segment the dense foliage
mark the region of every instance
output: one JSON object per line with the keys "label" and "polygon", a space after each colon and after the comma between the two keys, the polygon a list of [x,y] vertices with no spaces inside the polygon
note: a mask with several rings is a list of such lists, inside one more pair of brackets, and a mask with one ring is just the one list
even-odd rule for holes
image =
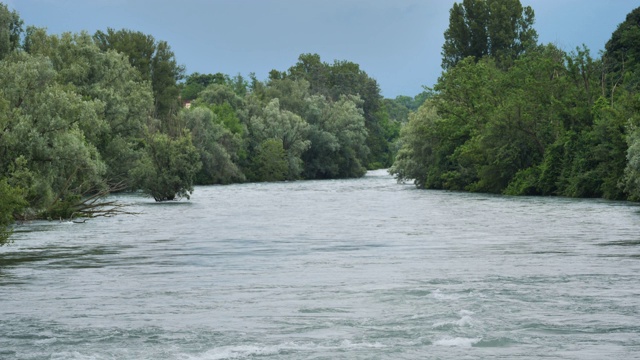
{"label": "dense foliage", "polygon": [[585,47],[567,53],[552,45],[537,44],[533,9],[521,5],[519,0],[466,0],[453,6],[442,52],[443,73],[435,87],[416,95],[383,100],[377,82],[356,64],[348,61],[323,62],[318,54],[303,54],[287,71],[272,70],[266,80],[221,74],[186,74],[167,43],[137,31],[108,29],[104,32],[51,35],[45,29],[24,25],[18,14],[0,2],[0,165],[0,245],[8,240],[12,222],[22,219],[110,215],[118,211],[97,200],[114,191],[140,191],[161,202],[190,196],[196,184],[361,177],[367,169],[389,167],[398,180],[414,180],[418,187],[531,195],[553,195],[640,200],[640,8],[633,11],[612,35],[602,56],[594,59]]}
{"label": "dense foliage", "polygon": [[[532,9],[517,10],[512,17],[515,31],[499,32],[510,36],[499,43],[511,43],[509,56],[495,50],[489,24],[500,21],[501,12],[493,11],[499,2],[487,0],[466,0],[461,4],[455,4],[451,12],[451,21],[443,51],[445,69],[432,94],[402,129],[400,150],[390,171],[399,180],[413,180],[418,187],[528,195],[556,195],[578,197],[601,197],[611,199],[640,199],[640,99],[638,91],[638,80],[640,37],[640,8],[633,11],[614,33],[601,58],[593,58],[585,46],[567,54],[553,45],[535,45],[535,31],[530,27],[534,16]],[[517,0],[514,9],[523,9]],[[452,46],[461,42],[469,47]],[[463,23],[463,31],[455,31]]]}
{"label": "dense foliage", "polygon": [[529,6],[523,7],[519,0],[463,0],[463,3],[455,3],[450,11],[449,28],[444,32],[445,41],[442,52],[443,57],[442,62],[443,68],[449,69],[465,58],[470,56],[477,60],[485,56],[491,56],[502,67],[508,66],[520,55],[537,42],[537,33],[532,27],[535,18],[533,9]]}
{"label": "dense foliage", "polygon": [[18,14],[0,3],[0,135],[0,245],[8,240],[10,224],[17,220],[40,218],[56,219],[114,214],[119,211],[103,207],[114,203],[96,200],[113,191],[139,191],[161,201],[189,198],[196,184],[224,184],[247,181],[270,181],[356,177],[364,175],[366,169],[390,166],[394,156],[391,143],[399,136],[400,121],[390,120],[377,83],[355,64],[347,61],[324,63],[316,54],[304,54],[288,71],[273,70],[267,80],[220,74],[186,74],[168,44],[149,35],[125,29],[51,35],[45,29],[29,26],[25,28]]}

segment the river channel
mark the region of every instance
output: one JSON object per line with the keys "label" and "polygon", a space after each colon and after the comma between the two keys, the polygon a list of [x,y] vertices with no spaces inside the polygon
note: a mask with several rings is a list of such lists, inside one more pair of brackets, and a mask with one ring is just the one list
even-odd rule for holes
{"label": "river channel", "polygon": [[361,179],[248,184],[197,187],[191,199],[163,204],[135,194],[116,197],[138,215],[91,219],[82,224],[56,221],[17,225],[13,244],[0,248],[0,359],[460,359],[640,359],[640,207],[633,203],[559,198],[513,197],[415,189],[411,184],[398,184],[384,171],[372,171]]}

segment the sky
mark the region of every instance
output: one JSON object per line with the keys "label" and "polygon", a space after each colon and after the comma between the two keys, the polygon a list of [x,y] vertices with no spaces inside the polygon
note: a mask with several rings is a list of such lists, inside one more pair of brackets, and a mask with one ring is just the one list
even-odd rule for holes
{"label": "sky", "polygon": [[[255,73],[258,79],[265,80],[272,69],[284,71],[295,64],[300,54],[317,52],[323,61],[345,60],[354,62],[380,85],[383,96],[393,98],[399,95],[413,96],[421,92],[424,86],[433,87],[441,73],[441,49],[449,18],[449,10],[456,0],[126,0],[0,0],[10,8],[18,12],[25,24],[47,28],[50,34],[87,31],[91,34],[109,28],[139,31],[169,43],[179,64],[186,66],[186,73],[223,73],[231,75]],[[538,33],[540,43],[553,43],[567,52],[585,44],[596,58],[619,24],[625,20],[627,14],[640,5],[637,0],[521,0],[522,4],[534,8],[536,20],[534,26]]]}

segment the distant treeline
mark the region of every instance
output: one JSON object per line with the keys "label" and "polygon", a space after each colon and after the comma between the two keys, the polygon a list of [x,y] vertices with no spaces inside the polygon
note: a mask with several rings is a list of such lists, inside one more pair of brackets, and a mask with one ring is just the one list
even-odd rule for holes
{"label": "distant treeline", "polygon": [[52,35],[42,28],[24,25],[19,15],[0,2],[0,181],[0,245],[8,236],[8,227],[13,221],[39,218],[64,219],[80,216],[108,216],[122,211],[104,196],[115,191],[141,191],[160,201],[189,197],[196,184],[225,184],[237,182],[360,177],[367,169],[389,167],[395,155],[393,141],[399,136],[400,122],[406,121],[409,111],[417,108],[413,98],[383,99],[378,84],[356,64],[348,61],[323,62],[317,54],[302,54],[295,65],[284,71],[273,70],[265,81],[250,77],[195,73],[187,76],[167,43],[137,31],[108,29],[91,35],[85,32]]}
{"label": "distant treeline", "polygon": [[636,200],[640,198],[640,8],[633,10],[614,32],[601,55],[595,59],[584,45],[568,53],[551,44],[537,44],[533,9],[522,6],[518,0],[466,0],[453,6],[442,52],[444,72],[425,103],[410,116],[410,120],[401,132],[401,148],[390,171],[400,180],[412,180],[420,188],[460,190],[521,195],[551,195]]}

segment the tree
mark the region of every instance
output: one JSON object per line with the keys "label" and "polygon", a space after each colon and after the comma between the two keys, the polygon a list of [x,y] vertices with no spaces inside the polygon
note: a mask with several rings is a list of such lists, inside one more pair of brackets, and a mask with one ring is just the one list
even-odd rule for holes
{"label": "tree", "polygon": [[[155,104],[154,116],[164,121],[164,126],[168,129],[172,127],[170,122],[180,109],[179,96],[180,90],[177,82],[184,77],[184,67],[177,64],[175,57],[168,44],[164,41],[157,41],[150,35],[123,29],[118,31],[108,28],[106,33],[98,31],[93,35],[97,44],[103,51],[114,50],[125,54],[134,68],[138,69],[143,79],[151,82]],[[179,136],[179,130],[172,129],[175,133]]]}
{"label": "tree", "polygon": [[28,45],[30,54],[46,56],[52,60],[53,67],[57,73],[55,81],[65,84],[83,97],[100,103],[102,107],[99,112],[99,122],[79,124],[88,142],[96,146],[107,166],[105,177],[112,183],[127,182],[128,173],[142,154],[140,143],[145,134],[147,123],[153,112],[153,94],[149,83],[142,80],[138,71],[131,66],[126,56],[113,50],[101,51],[87,33],[54,35],[49,36],[43,29],[29,28],[24,42]]}
{"label": "tree", "polygon": [[137,167],[131,170],[131,176],[142,191],[151,196],[158,202],[174,200],[185,196],[188,200],[193,191],[194,179],[201,166],[198,150],[193,146],[190,133],[188,131],[176,139],[170,138],[167,134],[157,133],[150,135],[146,144],[146,156],[141,159]]}
{"label": "tree", "polygon": [[0,83],[7,85],[0,94],[5,105],[0,118],[4,124],[4,130],[0,136],[0,176],[6,176],[11,186],[24,189],[25,198],[37,216],[70,216],[74,205],[80,200],[81,196],[94,189],[104,187],[103,176],[106,169],[95,146],[88,142],[82,129],[100,124],[99,112],[102,106],[98,101],[83,98],[66,87],[54,82],[57,74],[47,58],[32,56],[23,52],[15,52],[0,62]]}
{"label": "tree", "polygon": [[156,46],[156,50],[151,62],[152,71],[151,78],[156,108],[155,113],[156,117],[160,119],[166,120],[177,113],[181,106],[179,99],[179,89],[177,82],[183,78],[184,71],[184,67],[178,65],[173,52],[172,52],[168,43],[164,41],[159,41]]}
{"label": "tree", "polygon": [[198,97],[195,102],[196,105],[200,104],[213,105],[222,105],[227,104],[235,110],[239,109],[243,107],[244,99],[235,93],[229,85],[214,83],[208,86],[200,92]]}
{"label": "tree", "polygon": [[187,76],[181,91],[181,99],[190,101],[195,99],[199,96],[200,92],[212,84],[225,85],[230,81],[229,76],[221,73],[211,74],[201,74],[197,72]]}
{"label": "tree", "polygon": [[613,101],[613,96],[617,87],[624,84],[627,87],[636,91],[640,90],[640,6],[629,13],[626,17],[625,21],[618,25],[617,29],[612,33],[611,37],[606,43],[603,57],[607,66],[608,85],[611,89],[611,96]]}
{"label": "tree", "polygon": [[303,155],[305,166],[305,178],[312,179],[359,177],[366,173],[366,163],[369,151],[366,145],[367,131],[364,118],[360,106],[361,100],[357,97],[342,96],[339,101],[334,102],[316,94],[308,99],[308,109],[305,115],[311,125],[309,137],[311,145]]}
{"label": "tree", "polygon": [[358,96],[361,100],[360,105],[362,109],[367,131],[366,145],[369,149],[369,155],[365,163],[368,168],[377,168],[389,166],[393,160],[392,151],[389,145],[396,135],[397,128],[389,119],[383,106],[383,101],[377,81],[372,78],[355,63],[348,61],[336,61],[332,64],[323,63],[318,54],[303,54],[296,65],[290,68],[284,79],[305,80],[309,83],[309,95],[319,95],[324,96],[334,101],[339,101],[341,96]]}
{"label": "tree", "polygon": [[23,22],[15,10],[10,12],[5,4],[0,3],[0,60],[6,57],[11,52],[19,47],[20,40],[20,36],[23,30],[22,28]]}
{"label": "tree", "polygon": [[528,49],[537,44],[537,33],[532,26],[535,18],[533,9],[529,6],[523,7],[519,0],[463,0],[462,4],[455,2],[450,11],[449,26],[444,34],[445,40],[442,50],[442,66],[445,70],[453,67],[464,58],[472,56],[476,62],[484,56],[493,56],[501,68],[506,68],[512,65],[514,60]]}
{"label": "tree", "polygon": [[401,130],[400,141],[401,146],[396,156],[394,163],[389,170],[390,174],[394,175],[399,182],[412,181],[418,188],[444,188],[442,173],[448,170],[447,157],[449,153],[443,143],[447,141],[448,134],[445,133],[443,120],[438,114],[433,101],[426,101],[416,112],[409,114],[409,120]]}
{"label": "tree", "polygon": [[14,220],[14,214],[21,212],[27,205],[21,190],[8,184],[7,179],[0,179],[0,199],[3,199],[0,202],[0,246],[1,246],[7,243],[12,232],[10,227]]}
{"label": "tree", "polygon": [[309,124],[303,120],[300,116],[291,112],[280,108],[280,102],[277,98],[270,101],[265,107],[262,115],[252,117],[250,124],[250,131],[257,144],[261,144],[268,139],[275,139],[281,142],[287,158],[288,165],[287,180],[293,180],[298,179],[303,169],[303,164],[301,158],[302,153],[310,146],[310,142],[307,138],[309,129]]}
{"label": "tree", "polygon": [[270,182],[286,180],[289,173],[289,163],[286,152],[281,141],[278,139],[270,138],[264,140],[258,145],[254,159],[254,177],[259,181],[265,181]]}
{"label": "tree", "polygon": [[236,135],[226,128],[224,124],[213,111],[208,108],[201,106],[181,111],[180,115],[192,135],[194,145],[199,153],[202,166],[196,175],[195,182],[198,184],[224,184],[244,181],[245,177],[236,164],[234,160],[238,159],[237,153],[241,145],[241,140],[240,135]]}
{"label": "tree", "polygon": [[117,31],[109,27],[106,33],[98,30],[94,35],[95,42],[102,51],[113,50],[117,51],[126,55],[131,65],[139,71],[144,80],[151,81],[152,79],[153,68],[152,61],[157,48],[156,42],[153,36],[129,30],[124,29]]}

